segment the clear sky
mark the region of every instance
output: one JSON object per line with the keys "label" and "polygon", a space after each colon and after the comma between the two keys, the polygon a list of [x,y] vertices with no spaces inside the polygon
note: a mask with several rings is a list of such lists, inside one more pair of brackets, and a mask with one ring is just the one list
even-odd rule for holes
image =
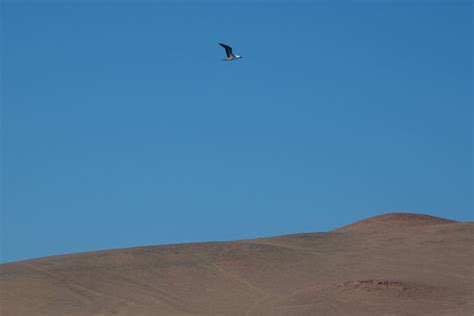
{"label": "clear sky", "polygon": [[[88,1],[9,1],[3,1],[1,21],[2,127],[1,262],[67,253],[143,245],[239,239],[301,232],[324,231],[370,216],[388,212],[420,212],[464,221],[473,220],[472,167],[473,6],[471,1],[263,1],[223,1],[141,2],[105,0],[96,5]],[[226,56],[218,42],[229,43],[243,59],[229,63],[220,61]]]}

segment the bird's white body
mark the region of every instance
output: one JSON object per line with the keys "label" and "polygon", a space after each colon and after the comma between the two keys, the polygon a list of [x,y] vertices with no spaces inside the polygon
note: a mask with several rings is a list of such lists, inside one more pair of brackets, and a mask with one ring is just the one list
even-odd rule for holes
{"label": "bird's white body", "polygon": [[229,57],[222,60],[224,61],[232,61],[242,58],[240,55],[233,55],[235,56],[231,56]]}

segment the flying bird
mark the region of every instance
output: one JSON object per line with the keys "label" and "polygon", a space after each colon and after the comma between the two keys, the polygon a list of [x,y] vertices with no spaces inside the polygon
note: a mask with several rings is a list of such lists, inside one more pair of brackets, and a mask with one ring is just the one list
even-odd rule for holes
{"label": "flying bird", "polygon": [[225,61],[231,61],[242,58],[240,55],[233,54],[232,49],[233,48],[225,44],[219,43],[219,45],[223,47],[225,50],[227,56],[228,57],[222,60]]}

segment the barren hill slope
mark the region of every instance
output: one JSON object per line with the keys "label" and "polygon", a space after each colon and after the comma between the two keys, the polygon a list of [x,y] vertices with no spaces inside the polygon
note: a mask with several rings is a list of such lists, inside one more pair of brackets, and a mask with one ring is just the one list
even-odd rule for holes
{"label": "barren hill slope", "polygon": [[120,249],[43,258],[0,265],[0,311],[2,316],[11,315],[383,315],[472,315],[474,311],[474,222],[461,223],[419,214],[387,214],[353,224],[328,233],[310,233],[242,241],[186,244]]}

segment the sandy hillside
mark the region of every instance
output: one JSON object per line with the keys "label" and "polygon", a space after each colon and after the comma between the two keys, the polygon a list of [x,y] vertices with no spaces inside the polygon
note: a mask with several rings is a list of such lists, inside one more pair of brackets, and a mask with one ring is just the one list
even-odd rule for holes
{"label": "sandy hillside", "polygon": [[364,220],[327,233],[310,233],[242,241],[188,244],[120,249],[43,258],[0,265],[0,315],[280,315],[474,315],[474,222],[461,223],[426,215],[408,214],[387,214]]}

